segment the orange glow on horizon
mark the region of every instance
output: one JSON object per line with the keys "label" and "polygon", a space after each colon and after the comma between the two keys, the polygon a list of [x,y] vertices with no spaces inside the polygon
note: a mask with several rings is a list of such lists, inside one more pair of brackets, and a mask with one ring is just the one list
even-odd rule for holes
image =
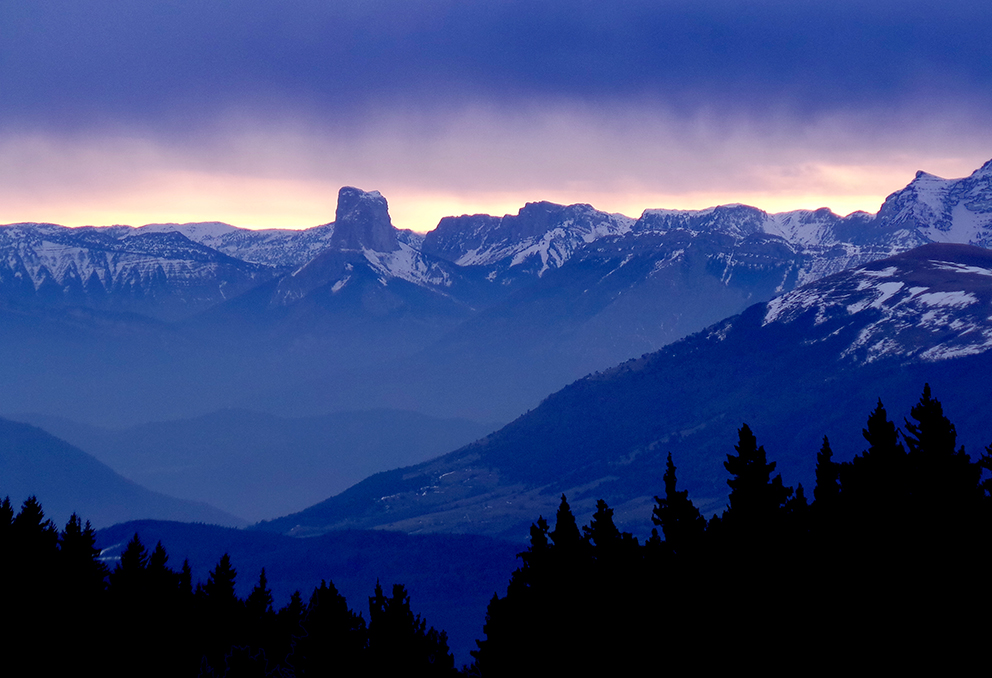
{"label": "orange glow on horizon", "polygon": [[[196,173],[173,173],[116,196],[112,190],[60,192],[53,188],[40,191],[42,195],[5,196],[0,209],[0,223],[45,222],[69,226],[201,222],[218,221],[249,229],[279,228],[297,229],[308,228],[333,221],[339,185],[326,182],[219,176]],[[465,195],[419,193],[401,188],[391,191],[383,186],[358,186],[366,190],[379,190],[387,199],[393,224],[398,228],[408,228],[421,233],[434,229],[442,217],[466,214],[514,215],[525,203],[543,200],[562,204],[587,203],[600,210],[637,218],[647,208],[694,210],[729,203],[748,204],[770,212],[828,207],[841,216],[857,210],[876,212],[890,188],[874,193],[845,193],[764,191],[671,193],[655,192],[621,193],[536,188],[529,194],[502,192],[475,192]]]}
{"label": "orange glow on horizon", "polygon": [[[647,208],[691,210],[738,202],[772,212],[828,207],[842,216],[858,210],[875,213],[888,194],[903,188],[920,168],[947,178],[965,177],[986,161],[973,150],[973,157],[892,156],[875,159],[808,163],[790,162],[788,154],[757,160],[748,156],[682,166],[675,157],[669,164],[611,165],[612,156],[604,155],[595,174],[580,173],[570,176],[557,164],[538,169],[518,164],[467,166],[459,173],[437,160],[444,172],[427,167],[418,175],[414,149],[353,153],[366,163],[349,167],[296,161],[307,157],[302,150],[270,141],[269,145],[241,143],[236,148],[254,148],[251,163],[235,153],[187,157],[179,150],[136,138],[93,138],[71,142],[41,137],[26,137],[0,142],[0,152],[7,161],[0,166],[0,223],[49,222],[68,226],[220,221],[244,228],[303,229],[334,221],[338,189],[344,184],[381,192],[388,201],[394,226],[424,233],[433,229],[442,217],[466,214],[514,214],[527,202],[544,200],[561,204],[587,203],[600,210],[637,218]],[[451,157],[473,157],[458,147],[450,152]],[[529,174],[520,175],[520,167],[529,167]]]}

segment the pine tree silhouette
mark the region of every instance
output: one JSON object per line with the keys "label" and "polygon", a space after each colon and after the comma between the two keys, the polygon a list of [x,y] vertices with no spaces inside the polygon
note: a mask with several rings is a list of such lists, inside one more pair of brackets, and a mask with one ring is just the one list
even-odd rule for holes
{"label": "pine tree silhouette", "polygon": [[815,474],[816,484],[814,488],[814,499],[822,509],[829,505],[835,505],[840,493],[840,465],[833,461],[833,453],[827,436],[824,436],[822,446],[816,457],[816,467]]}
{"label": "pine tree silhouette", "polygon": [[724,514],[724,523],[727,528],[747,535],[752,538],[762,534],[768,535],[778,528],[783,506],[792,493],[792,489],[784,486],[780,475],[770,477],[776,466],[776,462],[768,462],[764,448],[757,445],[757,440],[746,423],[738,430],[739,441],[735,448],[737,455],[728,454],[724,467],[732,476],[727,482],[731,490],[729,497],[729,508]]}
{"label": "pine tree silhouette", "polygon": [[594,545],[598,557],[614,552],[619,548],[622,537],[620,531],[616,526],[613,519],[614,510],[609,508],[604,499],[598,499],[597,504],[597,510],[593,515],[589,526],[584,526],[582,530],[586,541]]}
{"label": "pine tree silhouette", "polygon": [[556,514],[556,520],[555,527],[549,534],[555,548],[561,552],[570,552],[577,551],[582,544],[582,540],[578,525],[564,494],[562,494],[560,504]]}
{"label": "pine tree silhouette", "polygon": [[229,554],[225,553],[210,572],[206,583],[197,589],[197,602],[200,612],[199,627],[207,665],[217,671],[221,670],[225,665],[225,659],[232,649],[242,643],[244,631],[244,606],[235,593],[236,571],[231,563]]}
{"label": "pine tree silhouette", "polygon": [[909,476],[909,490],[915,505],[924,504],[918,518],[934,525],[950,520],[954,514],[973,513],[977,508],[977,502],[981,497],[981,468],[972,462],[963,447],[956,448],[956,429],[944,414],[941,402],[931,397],[930,385],[926,383],[919,402],[910,411],[915,423],[905,419],[906,433],[904,437],[908,448]]}
{"label": "pine tree silhouette", "polygon": [[364,619],[348,608],[346,601],[333,584],[322,580],[320,586],[315,588],[306,607],[302,624],[306,632],[297,642],[290,662],[298,675],[311,676],[336,675],[360,675],[364,668],[364,656],[367,637]]}
{"label": "pine tree silhouette", "polygon": [[448,648],[446,633],[427,628],[425,621],[413,613],[410,607],[410,599],[404,587],[398,584],[393,586],[391,597],[386,597],[377,580],[375,593],[369,600],[368,648],[370,672],[375,675],[455,676],[454,660]]}
{"label": "pine tree silhouette", "polygon": [[272,606],[273,601],[271,592],[267,585],[267,579],[265,573],[265,568],[263,567],[260,572],[258,583],[252,589],[245,601],[245,606],[249,619],[256,620],[261,620],[271,613],[273,613]]}
{"label": "pine tree silhouette", "polygon": [[100,550],[95,547],[95,533],[89,521],[83,525],[78,515],[73,513],[59,537],[59,554],[61,562],[61,569],[67,585],[67,589],[82,600],[87,599],[94,601],[106,588],[108,571],[105,565],[99,560]]}
{"label": "pine tree silhouette", "polygon": [[676,467],[669,452],[666,464],[666,471],[663,477],[665,489],[665,498],[655,497],[656,505],[652,512],[652,520],[654,524],[660,526],[664,534],[666,550],[670,553],[684,555],[689,552],[700,542],[706,527],[706,521],[688,497],[688,491],[677,491]]}

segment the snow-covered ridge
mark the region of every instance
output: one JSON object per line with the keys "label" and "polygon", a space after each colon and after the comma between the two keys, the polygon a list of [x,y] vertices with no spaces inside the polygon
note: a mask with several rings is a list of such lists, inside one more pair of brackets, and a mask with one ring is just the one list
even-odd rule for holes
{"label": "snow-covered ridge", "polygon": [[450,275],[439,265],[423,256],[421,252],[405,242],[399,241],[399,249],[391,252],[380,252],[367,248],[363,249],[363,254],[368,262],[384,277],[384,282],[390,278],[399,278],[413,283],[431,287],[449,287],[452,283]]}
{"label": "snow-covered ridge", "polygon": [[65,284],[70,281],[98,281],[108,290],[125,276],[134,281],[164,276],[168,279],[189,278],[208,278],[216,275],[219,267],[241,267],[248,271],[258,269],[186,238],[180,232],[131,229],[125,230],[121,227],[73,229],[51,225],[18,224],[0,228],[0,260],[8,275],[28,281],[37,289],[45,283]]}
{"label": "snow-covered ridge", "polygon": [[195,242],[246,262],[279,268],[297,268],[330,247],[334,231],[333,223],[301,230],[277,229],[249,230],[215,222],[210,223],[164,224],[146,225],[133,230],[134,235],[144,232],[178,232]]}
{"label": "snow-covered ridge", "polygon": [[[963,243],[992,248],[992,160],[965,179],[943,179],[921,171],[907,187],[889,196],[876,216],[858,212],[842,217],[825,208],[772,213],[737,203],[698,210],[647,209],[638,219],[598,211],[586,204],[527,203],[516,215],[447,217],[425,236],[392,227],[385,198],[378,192],[342,187],[335,222],[302,230],[276,229],[254,231],[216,222],[69,229],[51,224],[17,224],[0,227],[0,286],[36,291],[53,286],[67,290],[95,283],[109,293],[118,288],[142,288],[157,280],[180,288],[187,283],[208,285],[241,266],[241,276],[256,280],[301,271],[328,251],[351,251],[366,261],[385,282],[394,277],[437,290],[452,288],[460,267],[474,269],[466,274],[498,286],[522,283],[568,265],[574,259],[597,259],[596,266],[611,267],[634,256],[651,259],[650,275],[665,275],[664,269],[704,258],[707,271],[729,286],[744,272],[752,276],[773,271],[779,282],[770,289],[786,290],[931,242]],[[226,285],[224,295],[243,287]]]}
{"label": "snow-covered ridge", "polygon": [[[948,246],[932,245],[913,251],[914,256],[903,256],[826,278],[778,297],[767,304],[763,325],[810,322],[813,328],[820,327],[820,341],[840,334],[847,328],[857,328],[857,335],[842,352],[840,357],[866,363],[887,357],[933,361],[983,352],[992,347],[992,253],[968,248],[948,250]],[[948,254],[965,255],[978,261],[963,262],[949,259]]]}
{"label": "snow-covered ridge", "polygon": [[551,268],[558,268],[571,258],[577,250],[601,238],[629,233],[636,221],[623,215],[597,211],[587,204],[561,205],[545,202],[527,203],[516,215],[505,215],[500,218],[487,215],[465,215],[442,219],[437,228],[425,236],[424,251],[462,266],[495,267],[499,272],[514,268],[527,268],[539,277]]}
{"label": "snow-covered ridge", "polygon": [[985,247],[992,247],[992,160],[967,177],[959,179],[945,179],[920,171],[906,188],[889,196],[879,212],[878,220],[885,224],[915,228],[926,241],[933,242],[965,243]]}

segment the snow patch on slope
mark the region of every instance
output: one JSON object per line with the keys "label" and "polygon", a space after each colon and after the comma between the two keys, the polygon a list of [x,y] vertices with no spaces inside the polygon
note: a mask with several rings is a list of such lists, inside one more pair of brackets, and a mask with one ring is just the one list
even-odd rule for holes
{"label": "snow patch on slope", "polygon": [[[861,269],[815,283],[773,299],[766,307],[763,324],[809,322],[815,327],[829,323],[826,334],[812,341],[822,341],[837,335],[846,328],[857,328],[856,336],[841,353],[841,357],[867,363],[886,357],[898,357],[930,361],[983,352],[992,345],[992,269],[939,260],[905,261],[877,270]],[[957,275],[947,278],[949,272]]]}

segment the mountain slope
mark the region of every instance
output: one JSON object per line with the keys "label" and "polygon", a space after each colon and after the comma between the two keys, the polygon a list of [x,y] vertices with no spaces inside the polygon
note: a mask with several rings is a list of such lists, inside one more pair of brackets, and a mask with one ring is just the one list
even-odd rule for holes
{"label": "mountain slope", "polygon": [[17,505],[29,496],[37,496],[47,515],[59,526],[64,525],[73,512],[91,521],[96,528],[139,518],[151,518],[232,525],[243,525],[244,521],[203,503],[184,501],[148,490],[123,478],[91,456],[33,426],[0,419],[0,492]]}
{"label": "mountain slope", "polygon": [[839,459],[851,458],[864,447],[859,430],[880,396],[898,424],[928,381],[972,453],[992,441],[992,424],[986,415],[992,387],[985,375],[992,366],[992,252],[968,246],[932,245],[820,280],[765,303],[654,353],[580,380],[547,398],[539,407],[482,440],[431,462],[378,475],[301,513],[257,527],[301,535],[344,527],[387,527],[395,529],[496,534],[522,539],[537,514],[551,515],[564,491],[581,519],[592,513],[594,501],[601,496],[617,509],[617,522],[644,535],[650,528],[652,496],[661,491],[665,457],[672,451],[682,483],[705,510],[721,510],[728,491],[722,464],[736,440],[736,428],[747,421],[788,483],[802,482],[810,490],[815,454],[824,435],[829,435]]}
{"label": "mountain slope", "polygon": [[408,412],[382,411],[337,413],[318,417],[289,419],[243,410],[224,410],[193,419],[157,422],[121,429],[98,428],[51,417],[25,415],[17,417],[54,434],[89,453],[124,476],[152,490],[188,500],[206,502],[253,522],[296,511],[341,491],[373,473],[426,460],[467,443],[491,431],[495,427],[462,420],[439,420]]}

